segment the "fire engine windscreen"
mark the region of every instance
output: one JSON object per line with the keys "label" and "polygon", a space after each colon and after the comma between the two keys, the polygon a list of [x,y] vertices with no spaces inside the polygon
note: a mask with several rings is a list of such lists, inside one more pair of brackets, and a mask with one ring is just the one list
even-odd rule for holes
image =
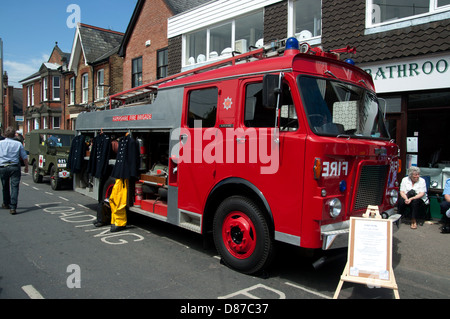
{"label": "fire engine windscreen", "polygon": [[352,137],[377,138],[389,138],[389,134],[386,130],[383,119],[383,114],[380,110],[376,96],[367,90],[357,86],[333,80],[303,76],[299,76],[298,83],[309,124],[314,133],[321,135],[330,135],[334,136],[343,135]]}

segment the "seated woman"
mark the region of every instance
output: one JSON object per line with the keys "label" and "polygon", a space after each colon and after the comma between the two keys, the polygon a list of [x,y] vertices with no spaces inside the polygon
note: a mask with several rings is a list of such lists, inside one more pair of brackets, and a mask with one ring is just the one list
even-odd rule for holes
{"label": "seated woman", "polygon": [[424,179],[420,177],[420,168],[413,166],[408,169],[408,176],[403,178],[400,187],[400,196],[398,202],[398,214],[404,215],[406,208],[410,206],[411,220],[411,228],[416,230],[417,226],[417,219],[424,219],[426,206],[428,200],[427,195],[426,183]]}

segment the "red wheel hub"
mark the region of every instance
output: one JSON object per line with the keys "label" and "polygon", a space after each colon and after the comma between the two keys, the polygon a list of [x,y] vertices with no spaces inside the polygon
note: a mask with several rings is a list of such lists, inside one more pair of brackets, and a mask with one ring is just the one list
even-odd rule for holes
{"label": "red wheel hub", "polygon": [[247,215],[241,212],[230,212],[225,219],[222,228],[222,236],[226,249],[235,257],[241,259],[247,258],[254,252],[256,245],[256,235],[254,225]]}

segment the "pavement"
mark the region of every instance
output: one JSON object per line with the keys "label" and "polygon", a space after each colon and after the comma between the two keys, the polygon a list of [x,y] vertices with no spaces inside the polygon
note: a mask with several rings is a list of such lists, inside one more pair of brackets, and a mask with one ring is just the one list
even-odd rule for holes
{"label": "pavement", "polygon": [[404,218],[399,225],[398,231],[394,234],[393,247],[393,267],[399,266],[444,276],[450,279],[450,268],[448,264],[450,260],[450,233],[441,233],[442,223],[437,219],[430,220],[418,225],[417,229],[411,229],[409,221]]}

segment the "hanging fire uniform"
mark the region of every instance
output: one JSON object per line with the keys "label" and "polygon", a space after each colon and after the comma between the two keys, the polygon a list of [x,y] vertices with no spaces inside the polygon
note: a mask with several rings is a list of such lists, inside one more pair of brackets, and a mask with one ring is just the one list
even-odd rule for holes
{"label": "hanging fire uniform", "polygon": [[111,137],[103,133],[93,139],[92,147],[88,164],[88,173],[97,178],[101,178],[105,175],[108,163],[110,157],[111,147]]}
{"label": "hanging fire uniform", "polygon": [[71,172],[73,173],[77,173],[81,172],[83,159],[85,155],[86,151],[85,136],[81,135],[77,135],[72,141],[68,159],[67,163],[67,167],[70,168]]}
{"label": "hanging fire uniform", "polygon": [[126,226],[127,220],[126,211],[128,183],[128,178],[137,177],[138,173],[139,153],[138,145],[134,139],[128,134],[119,141],[116,163],[113,169],[111,176],[117,179],[114,186],[110,197],[111,215],[111,224],[120,227]]}
{"label": "hanging fire uniform", "polygon": [[139,153],[138,145],[134,138],[129,135],[124,136],[126,137],[121,138],[119,142],[117,154],[116,161],[115,165],[111,174],[112,177],[117,178],[128,179],[131,177],[138,177]]}

